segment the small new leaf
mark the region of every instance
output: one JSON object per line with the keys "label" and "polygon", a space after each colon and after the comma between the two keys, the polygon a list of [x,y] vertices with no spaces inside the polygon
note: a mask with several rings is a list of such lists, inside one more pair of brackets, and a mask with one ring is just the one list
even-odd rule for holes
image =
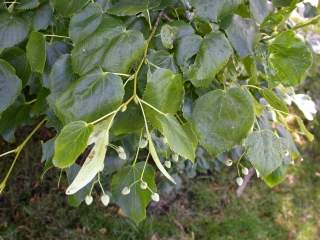
{"label": "small new leaf", "polygon": [[43,73],[45,65],[46,57],[46,45],[45,38],[43,34],[38,32],[32,32],[30,35],[29,40],[27,44],[26,49],[27,58],[31,67],[31,70],[34,72]]}

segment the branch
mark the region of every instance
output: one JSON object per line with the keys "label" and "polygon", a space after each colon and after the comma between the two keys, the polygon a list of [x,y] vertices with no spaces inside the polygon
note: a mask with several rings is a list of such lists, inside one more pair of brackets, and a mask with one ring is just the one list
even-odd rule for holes
{"label": "branch", "polygon": [[250,180],[255,173],[255,171],[252,167],[249,171],[248,176],[247,174],[244,178],[244,181],[242,185],[238,187],[237,191],[236,192],[237,196],[240,197],[243,193],[245,189],[250,181]]}

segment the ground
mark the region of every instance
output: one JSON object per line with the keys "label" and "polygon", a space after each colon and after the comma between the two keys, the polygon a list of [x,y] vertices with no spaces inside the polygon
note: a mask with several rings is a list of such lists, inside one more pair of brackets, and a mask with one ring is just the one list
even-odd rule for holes
{"label": "ground", "polygon": [[[0,197],[0,239],[115,239],[119,240],[150,239],[209,239],[265,240],[269,239],[284,240],[288,239],[307,240],[320,239],[320,158],[316,146],[303,161],[297,163],[284,183],[270,190],[260,179],[253,178],[243,195],[239,198],[235,195],[236,188],[231,170],[226,168],[220,173],[215,173],[211,176],[204,176],[189,180],[188,187],[184,189],[174,197],[164,198],[158,205],[150,207],[147,219],[138,226],[121,215],[115,205],[105,209],[97,199],[92,206],[81,205],[78,209],[67,206],[66,200],[62,187],[57,188],[58,176],[57,172],[50,172],[41,183],[40,176],[42,169],[40,162],[40,148],[37,139],[31,142],[18,163],[9,183],[6,193]],[[0,170],[7,166],[10,159],[1,160]],[[61,185],[65,184],[62,180]]]}

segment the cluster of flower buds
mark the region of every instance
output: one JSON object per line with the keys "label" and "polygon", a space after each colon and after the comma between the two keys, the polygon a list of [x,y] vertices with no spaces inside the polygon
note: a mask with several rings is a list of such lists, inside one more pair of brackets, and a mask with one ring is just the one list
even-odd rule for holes
{"label": "cluster of flower buds", "polygon": [[[100,198],[101,201],[104,206],[107,207],[109,205],[110,201],[110,197],[109,195],[104,193]],[[87,195],[85,198],[85,202],[87,206],[88,204],[88,206],[92,204],[93,200],[93,197],[91,195]]]}
{"label": "cluster of flower buds", "polygon": [[[141,180],[140,183],[140,188],[143,190],[149,190],[151,193],[151,197],[153,201],[158,202],[160,199],[160,197],[158,193],[154,192],[150,189],[146,181]],[[129,195],[131,191],[130,187],[126,186],[122,189],[121,194],[124,195]]]}

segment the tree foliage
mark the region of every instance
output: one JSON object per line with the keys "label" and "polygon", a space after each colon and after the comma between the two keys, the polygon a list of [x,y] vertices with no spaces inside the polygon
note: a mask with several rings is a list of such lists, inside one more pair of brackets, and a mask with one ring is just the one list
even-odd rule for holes
{"label": "tree foliage", "polygon": [[[298,155],[290,133],[292,129],[286,123],[286,116],[291,115],[287,102],[291,88],[302,83],[312,63],[312,54],[307,43],[295,33],[299,26],[292,27],[285,22],[297,4],[297,0],[283,1],[245,0],[160,0],[119,0],[75,1],[53,0],[26,0],[22,1],[0,1],[0,133],[6,141],[13,142],[15,128],[44,119],[47,127],[57,132],[57,137],[43,144],[44,171],[55,167],[67,173],[69,185],[66,189],[70,205],[77,206],[84,200],[90,205],[93,186],[100,186],[103,195],[110,195],[111,201],[119,205],[127,215],[138,223],[146,217],[146,208],[151,200],[159,201],[155,176],[166,178],[176,184],[176,170],[191,163],[198,166],[211,159],[229,165],[231,160],[225,157],[230,153],[237,153],[234,161],[238,170],[246,165],[255,168],[270,187],[282,182],[290,164]],[[14,165],[23,147],[35,131],[26,140],[14,150],[1,155],[15,154]],[[312,136],[303,125],[303,121],[299,121],[299,126],[308,137]],[[0,186],[2,191],[11,172],[11,168]],[[177,161],[177,166],[170,166]]]}

